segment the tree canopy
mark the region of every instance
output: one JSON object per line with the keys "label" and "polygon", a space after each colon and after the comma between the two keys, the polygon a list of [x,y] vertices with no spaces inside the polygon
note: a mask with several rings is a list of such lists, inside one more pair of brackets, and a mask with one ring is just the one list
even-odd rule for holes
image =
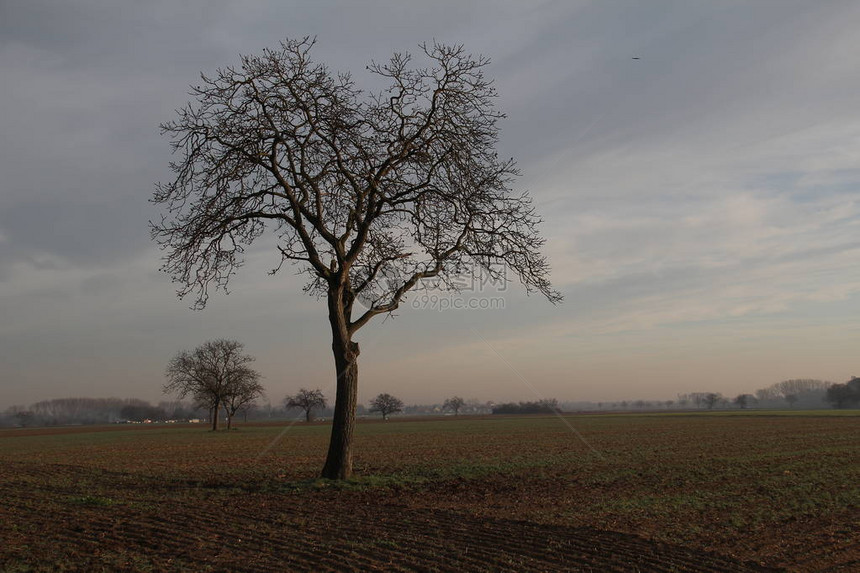
{"label": "tree canopy", "polygon": [[289,262],[308,277],[305,291],[327,299],[337,380],[332,436],[323,476],[342,479],[352,474],[351,448],[357,392],[359,346],[352,336],[375,316],[396,310],[412,290],[433,279],[437,288],[458,290],[457,277],[477,265],[495,280],[504,281],[515,275],[529,292],[539,292],[554,303],[562,299],[549,283],[549,266],[541,251],[545,240],[536,232],[540,220],[527,193],[511,189],[518,173],[513,159],[500,159],[496,151],[501,113],[495,109],[496,90],[483,72],[490,60],[468,54],[462,47],[436,43],[420,46],[425,65],[414,65],[411,55],[396,53],[385,63],[371,62],[366,71],[388,87],[364,93],[348,73],[336,73],[310,59],[313,39],[286,40],[258,56],[242,56],[239,66],[221,68],[191,88],[192,101],[161,127],[179,158],[170,164],[175,178],[157,186],[152,200],[165,209],[161,220],[152,224],[152,237],[165,250],[163,270],[175,278],[180,296],[194,294],[196,307],[205,306],[212,288],[223,289],[242,262],[244,250],[267,231],[274,236],[279,259],[272,274]]}
{"label": "tree canopy", "polygon": [[374,398],[370,403],[370,412],[379,412],[386,421],[391,414],[392,414],[402,411],[404,405],[401,400],[387,393],[381,393]]}
{"label": "tree canopy", "polygon": [[306,421],[309,422],[312,420],[312,411],[317,408],[325,408],[327,404],[324,394],[320,389],[311,390],[302,388],[295,395],[285,397],[284,404],[286,408],[301,408],[305,413]]}
{"label": "tree canopy", "polygon": [[465,405],[465,401],[462,397],[458,396],[454,396],[445,400],[443,405],[443,409],[452,411],[455,415],[459,414],[460,409]]}
{"label": "tree canopy", "polygon": [[826,400],[831,403],[834,408],[844,408],[860,406],[860,378],[852,377],[851,380],[843,384],[834,384],[829,387],[826,392]]}
{"label": "tree canopy", "polygon": [[261,374],[249,366],[255,359],[244,352],[244,345],[235,340],[218,339],[208,341],[191,351],[183,350],[171,359],[166,370],[167,382],[164,386],[164,391],[177,394],[180,399],[191,395],[200,406],[208,408],[212,414],[212,430],[218,430],[219,410],[223,407],[227,414],[229,428],[233,416],[240,407],[252,401],[263,393],[263,388],[260,382]]}

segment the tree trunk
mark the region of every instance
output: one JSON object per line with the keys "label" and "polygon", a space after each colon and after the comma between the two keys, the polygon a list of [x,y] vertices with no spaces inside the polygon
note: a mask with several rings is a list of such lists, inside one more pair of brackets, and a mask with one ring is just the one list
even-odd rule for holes
{"label": "tree trunk", "polygon": [[332,345],[337,375],[337,387],[330,443],[326,460],[321,476],[330,479],[349,479],[352,474],[352,447],[357,401],[358,370],[357,363],[359,348],[357,343],[352,342],[344,315],[341,292],[330,292],[328,296],[329,308],[329,317],[333,335]]}
{"label": "tree trunk", "polygon": [[306,421],[307,423],[311,422],[311,409],[307,409],[309,410],[306,410]]}
{"label": "tree trunk", "polygon": [[211,412],[212,416],[212,431],[218,431],[219,414],[220,404],[216,401],[213,408]]}

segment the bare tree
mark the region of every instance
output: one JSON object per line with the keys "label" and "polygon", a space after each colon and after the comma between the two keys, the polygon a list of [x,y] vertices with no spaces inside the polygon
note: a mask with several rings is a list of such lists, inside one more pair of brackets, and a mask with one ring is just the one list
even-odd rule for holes
{"label": "bare tree", "polygon": [[704,393],[701,399],[701,403],[705,405],[710,411],[719,403],[724,400],[723,396],[719,393]]}
{"label": "bare tree", "polygon": [[223,406],[227,420],[227,430],[232,429],[232,422],[234,417],[238,411],[248,408],[254,403],[257,398],[264,396],[264,388],[259,381],[260,375],[256,372],[252,370],[244,376],[234,379],[233,383],[229,385],[228,391],[223,400]]}
{"label": "bare tree", "polygon": [[701,408],[705,401],[705,397],[709,394],[705,392],[693,392],[688,394],[689,400],[694,404],[696,408]]}
{"label": "bare tree", "polygon": [[458,415],[461,408],[465,405],[465,400],[461,397],[455,396],[445,400],[443,405],[443,409],[452,411],[456,415]]}
{"label": "bare tree", "polygon": [[387,393],[381,393],[370,402],[370,412],[378,412],[382,414],[384,420],[387,420],[391,414],[402,411],[403,407],[403,402],[399,399]]}
{"label": "bare tree", "polygon": [[815,379],[789,379],[773,384],[769,387],[757,390],[755,395],[763,402],[776,402],[784,399],[792,407],[799,402],[814,405],[825,399],[827,389],[832,383]]}
{"label": "bare tree", "polygon": [[734,402],[739,408],[744,409],[751,403],[755,401],[755,397],[749,394],[741,394],[735,397]]}
{"label": "bare tree", "polygon": [[791,394],[798,395],[808,392],[817,391],[825,391],[829,384],[825,381],[813,379],[791,379],[782,381],[773,385],[773,388],[784,398]]}
{"label": "bare tree", "polygon": [[300,408],[305,411],[306,422],[312,421],[312,410],[316,408],[325,408],[327,404],[325,397],[320,389],[312,390],[301,388],[295,396],[287,396],[284,401],[285,408]]}
{"label": "bare tree", "polygon": [[766,402],[778,400],[781,396],[779,392],[772,386],[771,387],[759,389],[755,391],[755,395],[757,399],[761,402]]}
{"label": "bare tree", "polygon": [[502,281],[515,274],[529,292],[539,292],[554,303],[562,298],[550,285],[548,263],[540,251],[544,241],[537,232],[539,220],[528,195],[510,190],[517,171],[513,160],[501,160],[495,151],[501,114],[494,108],[495,88],[483,72],[489,60],[467,54],[461,46],[421,45],[429,65],[413,68],[410,54],[395,54],[386,64],[372,63],[367,70],[390,87],[372,95],[361,92],[349,76],[310,61],[313,40],[286,41],[258,56],[243,56],[239,67],[224,67],[192,88],[192,103],[178,111],[178,119],[161,125],[179,159],[171,164],[176,179],[156,186],[153,200],[167,211],[152,227],[152,236],[166,252],[163,268],[180,285],[178,295],[195,294],[195,307],[205,306],[212,288],[224,288],[242,261],[243,250],[267,230],[275,233],[280,261],[273,274],[289,261],[309,276],[306,291],[326,299],[338,382],[330,444],[322,476],[347,479],[352,473],[352,449],[358,381],[356,332],[374,317],[395,311],[412,291],[432,278],[437,288],[458,290],[457,276],[477,263],[493,280]]}
{"label": "bare tree", "polygon": [[181,400],[190,394],[201,407],[207,407],[212,414],[212,430],[218,430],[219,410],[227,405],[231,398],[242,392],[243,387],[257,385],[261,375],[249,366],[255,359],[244,353],[244,345],[234,340],[216,339],[205,343],[191,351],[181,351],[170,361],[166,370],[167,383],[163,386],[166,393],[176,393]]}

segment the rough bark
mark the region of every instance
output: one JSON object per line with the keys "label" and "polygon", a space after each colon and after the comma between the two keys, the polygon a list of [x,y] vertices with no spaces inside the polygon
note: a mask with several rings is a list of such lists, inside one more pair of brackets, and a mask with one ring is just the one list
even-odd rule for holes
{"label": "rough bark", "polygon": [[325,464],[321,476],[330,479],[349,479],[352,474],[352,447],[355,422],[355,412],[357,404],[358,372],[357,360],[359,353],[358,344],[352,341],[343,305],[343,291],[339,289],[328,296],[329,306],[329,317],[333,335],[332,348],[336,366],[337,386],[330,444]]}

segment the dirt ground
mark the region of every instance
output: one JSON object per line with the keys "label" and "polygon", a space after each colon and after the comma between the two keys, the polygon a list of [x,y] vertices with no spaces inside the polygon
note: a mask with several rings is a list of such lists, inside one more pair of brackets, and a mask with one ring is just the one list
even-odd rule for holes
{"label": "dirt ground", "polygon": [[576,419],[576,425],[602,456],[596,457],[553,418],[410,421],[360,426],[359,481],[343,484],[314,480],[328,440],[325,426],[261,426],[217,434],[198,428],[77,428],[6,431],[0,439],[0,572],[34,571],[239,572],[326,571],[480,571],[697,572],[778,571],[847,573],[860,570],[860,516],[857,512],[856,418],[802,417],[622,417]]}
{"label": "dirt ground", "polygon": [[[719,572],[775,570],[728,556],[651,541],[638,536],[584,527],[569,527],[489,516],[485,506],[494,506],[492,491],[484,491],[480,501],[456,494],[456,483],[419,492],[375,489],[371,491],[311,490],[294,493],[248,492],[201,488],[180,491],[171,483],[143,483],[107,473],[95,477],[91,471],[68,466],[43,467],[21,463],[4,469],[17,477],[2,481],[0,512],[0,568],[4,571],[233,571],[262,572],[299,571],[661,571]],[[34,487],[42,470],[63,476],[67,487]],[[101,481],[98,498],[81,495],[95,478]],[[848,563],[832,571],[849,571]]]}

